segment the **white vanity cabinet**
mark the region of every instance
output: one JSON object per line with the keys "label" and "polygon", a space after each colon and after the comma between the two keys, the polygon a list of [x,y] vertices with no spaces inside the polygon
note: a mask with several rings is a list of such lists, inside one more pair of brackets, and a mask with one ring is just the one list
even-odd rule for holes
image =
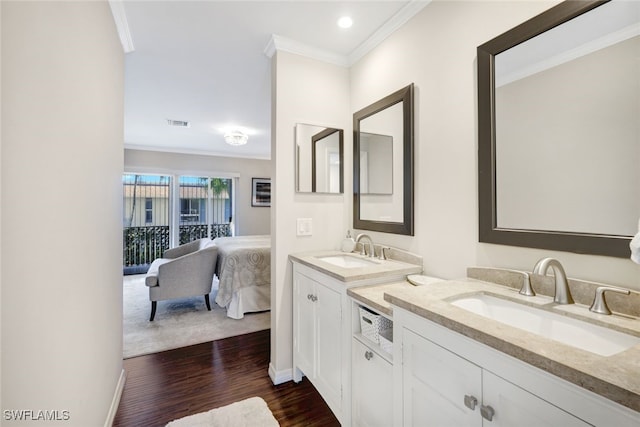
{"label": "white vanity cabinet", "polygon": [[368,339],[374,334],[363,334],[361,325],[365,322],[375,325],[370,331],[378,328],[375,320],[371,322],[374,318],[381,318],[385,316],[367,307],[362,310],[369,310],[370,315],[364,316],[361,310],[361,304],[353,300],[352,311],[352,374],[351,378],[352,402],[352,425],[364,427],[387,427],[393,425],[393,359],[388,347],[384,347],[380,344]]}
{"label": "white vanity cabinet", "polygon": [[432,426],[533,426],[537,427],[552,426],[574,427],[589,425],[566,412],[469,361],[449,351],[427,339],[405,328],[402,332],[403,336],[403,425],[427,427]]}
{"label": "white vanity cabinet", "polygon": [[293,381],[300,382],[303,376],[307,377],[318,391],[343,426],[350,426],[350,364],[351,330],[348,321],[350,315],[348,298],[346,294],[347,287],[345,283],[300,263],[293,262]]}
{"label": "white vanity cabinet", "polygon": [[400,308],[394,307],[394,426],[401,426],[556,426],[637,426],[637,414],[623,407],[444,327]]}
{"label": "white vanity cabinet", "polygon": [[393,425],[393,402],[392,398],[393,376],[393,364],[380,353],[357,339],[353,337],[352,352],[352,425],[366,427],[387,427]]}
{"label": "white vanity cabinet", "polygon": [[341,302],[341,293],[301,273],[296,273],[294,281],[294,343],[294,381],[300,382],[303,372],[326,399],[331,401],[334,406],[341,407],[341,388],[342,384],[341,373],[341,321],[342,317]]}
{"label": "white vanity cabinet", "polygon": [[[358,316],[353,311],[357,306],[346,293],[349,288],[362,287],[403,280],[406,275],[421,272],[421,266],[397,261],[367,261],[367,267],[336,267],[322,261],[323,257],[343,258],[348,255],[323,252],[319,254],[294,254],[290,256],[293,266],[293,380],[298,383],[305,375],[314,386],[343,426],[358,425],[369,426],[382,425],[386,427],[391,424],[393,405],[391,390],[393,371],[391,364],[391,354],[384,357],[373,356],[376,351],[382,352],[381,347],[374,351],[363,349],[364,337],[354,336],[353,320]],[[358,389],[355,394],[358,404],[352,405],[352,379]],[[352,420],[352,406],[359,412],[358,420]],[[380,394],[380,385],[372,386],[374,380],[382,384],[382,391],[386,396]],[[386,406],[376,404],[384,398]],[[390,421],[382,424],[379,417]],[[356,353],[352,353],[352,344],[356,349]],[[352,377],[352,364],[356,368]],[[367,351],[373,355],[368,357]]]}

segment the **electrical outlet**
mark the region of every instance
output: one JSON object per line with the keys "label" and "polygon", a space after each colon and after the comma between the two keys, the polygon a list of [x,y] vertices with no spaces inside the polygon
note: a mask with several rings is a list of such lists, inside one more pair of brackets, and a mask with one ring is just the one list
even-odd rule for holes
{"label": "electrical outlet", "polygon": [[311,236],[312,234],[312,218],[298,218],[297,221],[297,236]]}

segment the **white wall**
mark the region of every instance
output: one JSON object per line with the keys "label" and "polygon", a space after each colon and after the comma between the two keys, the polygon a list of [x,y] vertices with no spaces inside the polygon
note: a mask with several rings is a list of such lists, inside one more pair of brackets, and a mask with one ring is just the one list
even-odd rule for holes
{"label": "white wall", "polygon": [[126,149],[124,156],[124,165],[126,173],[146,173],[183,174],[201,176],[230,175],[239,178],[236,190],[235,224],[238,235],[257,235],[270,234],[270,207],[251,207],[252,189],[252,178],[271,178],[271,161],[254,159],[185,154]]}
{"label": "white wall", "polygon": [[[272,60],[272,164],[273,170],[271,230],[272,234],[272,261],[271,281],[272,285],[271,356],[270,374],[277,383],[279,378],[290,379],[292,362],[292,296],[291,265],[287,258],[290,253],[329,248],[337,249],[351,222],[352,154],[352,130],[348,94],[348,69],[279,51]],[[295,157],[294,130],[296,122],[344,129],[345,194],[304,194],[295,192]],[[313,222],[313,236],[296,237],[296,218],[311,218]]]}
{"label": "white wall", "polygon": [[531,270],[538,259],[547,256],[558,258],[564,265],[569,276],[619,285],[640,290],[640,267],[627,259],[576,254],[478,243],[477,164],[477,108],[476,47],[558,3],[542,1],[435,1],[426,6],[419,14],[351,68],[351,112],[356,111],[412,82],[416,84],[415,109],[416,127],[415,152],[416,156],[415,195],[416,233],[414,237],[371,232],[373,240],[410,250],[424,256],[425,273],[447,278],[463,277],[467,266],[479,265]]}
{"label": "white wall", "polygon": [[500,172],[496,184],[497,219],[499,227],[595,233],[627,236],[636,234],[640,211],[640,132],[640,83],[638,61],[640,50],[640,35],[632,38],[496,88],[496,138],[497,142],[496,167]]}
{"label": "white wall", "polygon": [[[2,276],[2,410],[69,411],[68,426],[96,426],[105,424],[122,369],[121,182],[123,158],[123,54],[109,6],[103,2],[2,2],[2,162],[1,166]],[[44,421],[10,422],[2,412],[2,425],[52,425]]]}

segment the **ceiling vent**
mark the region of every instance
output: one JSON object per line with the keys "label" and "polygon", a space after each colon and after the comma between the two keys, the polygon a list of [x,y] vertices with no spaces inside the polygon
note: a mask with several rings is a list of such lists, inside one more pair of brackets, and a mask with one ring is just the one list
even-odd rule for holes
{"label": "ceiling vent", "polygon": [[186,121],[178,120],[167,119],[168,125],[178,127],[186,127],[186,128],[190,127],[190,122]]}

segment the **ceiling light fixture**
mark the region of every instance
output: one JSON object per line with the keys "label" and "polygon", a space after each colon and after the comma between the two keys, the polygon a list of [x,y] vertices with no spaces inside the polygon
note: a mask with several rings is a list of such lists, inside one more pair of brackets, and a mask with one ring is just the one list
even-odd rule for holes
{"label": "ceiling light fixture", "polygon": [[224,136],[225,142],[229,144],[234,146],[238,146],[246,144],[248,140],[248,135],[238,130],[233,131],[225,132]]}
{"label": "ceiling light fixture", "polygon": [[340,18],[337,23],[339,27],[345,29],[350,28],[353,24],[353,20],[348,16],[344,16]]}

